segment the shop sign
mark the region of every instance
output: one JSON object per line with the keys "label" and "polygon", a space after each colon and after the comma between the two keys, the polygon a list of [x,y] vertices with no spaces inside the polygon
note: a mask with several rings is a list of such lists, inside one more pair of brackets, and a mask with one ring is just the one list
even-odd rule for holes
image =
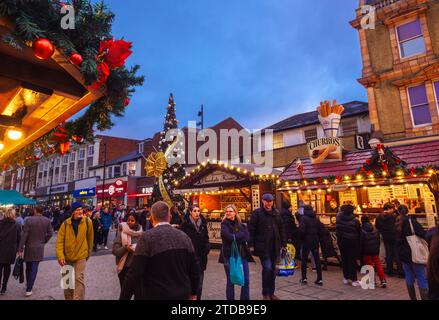
{"label": "shop sign", "polygon": [[141,193],[147,195],[152,195],[153,189],[153,187],[144,187],[141,189]]}
{"label": "shop sign", "polygon": [[[124,196],[126,192],[127,186],[127,182],[119,179],[120,180],[116,180],[113,184],[107,185],[105,186],[104,191],[104,195],[107,196],[111,197],[116,196]],[[102,194],[102,186],[97,186],[97,194]]]}
{"label": "shop sign", "polygon": [[82,189],[76,190],[74,191],[73,196],[75,198],[88,197],[92,197],[96,195],[96,188],[85,188],[87,189]]}
{"label": "shop sign", "polygon": [[197,182],[196,181],[195,185],[204,185],[220,183],[228,182],[233,181],[239,181],[243,180],[234,175],[224,172],[220,171],[216,171],[202,178]]}
{"label": "shop sign", "polygon": [[341,161],[342,159],[342,147],[343,147],[341,138],[322,138],[309,142],[307,145],[308,150],[312,165],[313,164],[317,164],[321,163]]}
{"label": "shop sign", "polygon": [[51,194],[64,193],[68,191],[68,185],[66,184],[64,185],[49,187],[47,193],[47,194]]}
{"label": "shop sign", "polygon": [[216,187],[212,188],[201,188],[185,189],[175,190],[174,193],[175,194],[195,193],[208,192],[212,192],[219,191],[220,189],[219,187]]}
{"label": "shop sign", "polygon": [[348,190],[349,186],[346,184],[339,184],[335,185],[331,185],[330,187],[333,191],[340,192]]}
{"label": "shop sign", "polygon": [[209,221],[211,222],[207,222],[207,225],[209,237],[209,242],[215,244],[222,244],[221,233],[221,222],[217,222]]}

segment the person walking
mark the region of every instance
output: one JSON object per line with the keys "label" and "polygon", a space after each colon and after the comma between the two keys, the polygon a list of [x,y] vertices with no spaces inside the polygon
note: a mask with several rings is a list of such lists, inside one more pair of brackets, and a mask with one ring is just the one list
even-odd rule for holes
{"label": "person walking", "polygon": [[109,232],[112,226],[113,220],[108,207],[106,207],[101,210],[101,215],[100,213],[101,218],[101,222],[103,227],[102,232],[102,246],[103,244],[105,250],[109,249],[107,245],[108,243],[108,238]]}
{"label": "person walking", "polygon": [[299,226],[299,231],[302,241],[301,266],[302,278],[300,282],[303,284],[307,284],[307,267],[308,257],[310,253],[313,255],[316,267],[317,277],[315,284],[319,285],[323,285],[322,272],[320,259],[319,252],[319,246],[321,239],[322,231],[321,224],[316,215],[312,207],[308,205],[304,207],[304,215],[301,219]]}
{"label": "person walking", "polygon": [[417,300],[415,287],[414,285],[416,280],[419,288],[420,294],[422,300],[428,300],[428,289],[427,270],[427,266],[425,265],[413,263],[412,258],[412,252],[407,240],[407,236],[415,235],[423,239],[425,239],[426,232],[416,219],[415,217],[409,217],[408,215],[409,211],[406,205],[402,205],[397,208],[399,215],[399,220],[396,226],[396,247],[398,256],[403,268],[408,292],[411,300]]}
{"label": "person walking", "polygon": [[71,218],[67,219],[60,227],[56,244],[56,253],[59,265],[63,267],[67,265],[74,269],[74,288],[64,288],[64,295],[66,300],[85,300],[85,275],[86,261],[91,257],[94,241],[93,226],[92,222],[88,217],[84,216],[83,208],[81,203],[76,202],[71,205],[72,213]]}
{"label": "person walking", "polygon": [[299,237],[298,233],[298,229],[294,215],[292,209],[292,205],[288,201],[284,201],[282,204],[281,215],[284,226],[287,242],[293,244],[296,250],[300,250],[298,243],[298,239]]}
{"label": "person walking", "polygon": [[[118,276],[120,284],[122,291],[123,284],[127,273],[132,264],[133,256],[137,243],[142,235],[143,235],[143,231],[142,227],[139,223],[139,217],[137,213],[129,213],[127,216],[127,222],[120,223],[118,229],[115,240],[113,244],[113,248],[112,253],[116,257],[116,261]],[[141,297],[140,286],[138,286],[134,293],[135,297]]]}
{"label": "person walking", "polygon": [[200,269],[191,239],[183,232],[175,228],[170,225],[171,216],[169,206],[164,202],[156,202],[151,209],[152,212],[151,217],[153,228],[145,232],[138,241],[131,265],[126,275],[121,292],[120,300],[130,300],[140,283],[142,296],[135,299],[150,300],[196,300],[199,286]]}
{"label": "person walking", "polygon": [[222,245],[219,259],[219,263],[223,263],[227,279],[226,290],[226,296],[228,301],[233,301],[235,298],[234,284],[230,281],[230,265],[229,261],[231,256],[233,242],[236,241],[238,247],[238,251],[241,257],[244,275],[244,286],[241,287],[241,291],[240,300],[250,300],[250,289],[249,285],[250,281],[249,268],[249,262],[255,262],[248,247],[248,242],[250,238],[248,230],[245,224],[243,224],[237,210],[236,205],[230,204],[225,209],[225,215],[221,224],[221,233]]}
{"label": "person walking", "polygon": [[1,283],[0,295],[4,295],[7,290],[8,281],[11,274],[11,267],[14,263],[17,255],[20,242],[21,232],[21,226],[16,223],[16,213],[14,209],[8,209],[4,215],[4,218],[0,222],[0,285]]}
{"label": "person walking", "polygon": [[343,271],[343,283],[347,285],[350,284],[355,287],[360,286],[357,276],[357,259],[360,258],[360,237],[361,229],[359,220],[355,218],[354,213],[355,208],[351,205],[343,205],[339,214],[336,219],[336,233],[341,256]]}
{"label": "person walking", "polygon": [[43,216],[43,208],[39,206],[34,209],[34,214],[26,219],[25,222],[19,248],[20,256],[23,256],[26,264],[26,297],[31,297],[33,288],[37,276],[39,263],[44,260],[44,248],[47,242],[51,239],[53,232],[51,222],[48,218]]}
{"label": "person walking", "polygon": [[93,251],[98,251],[96,250],[100,249],[100,245],[102,245],[103,235],[103,226],[101,220],[100,212],[98,210],[93,216],[92,221],[94,234],[94,238]]}
{"label": "person walking", "polygon": [[24,225],[24,220],[22,216],[20,215],[19,210],[14,210],[15,212],[16,217],[15,222],[20,226],[20,230]]}
{"label": "person walking", "polygon": [[429,299],[431,300],[435,300],[435,301],[439,300],[439,232],[436,231],[436,233],[432,235],[431,243],[430,248],[430,254],[428,264],[428,277]]}
{"label": "person walking", "polygon": [[287,250],[287,240],[281,216],[278,210],[273,207],[274,197],[270,194],[264,194],[262,198],[263,206],[255,210],[252,214],[248,225],[250,236],[250,247],[254,247],[254,255],[258,256],[262,265],[262,294],[264,300],[280,300],[275,294],[276,263],[280,258],[281,250]]}
{"label": "person walking", "polygon": [[397,265],[397,273],[401,276],[405,275],[402,268],[401,262],[397,253],[397,246],[396,223],[396,218],[394,205],[390,203],[386,203],[383,208],[383,213],[379,214],[376,219],[375,225],[377,229],[381,235],[383,239],[385,249],[386,261],[386,271],[387,275],[391,276],[395,273],[394,268],[394,261]]}
{"label": "person walking", "polygon": [[379,255],[380,249],[380,236],[378,232],[370,222],[369,218],[366,216],[362,216],[361,219],[360,251],[361,252],[362,260],[365,265],[369,265],[373,267],[377,273],[379,278],[381,282],[381,288],[387,288],[387,283],[383,268],[380,259]]}
{"label": "person walking", "polygon": [[323,263],[322,270],[327,272],[328,268],[328,258],[332,257],[336,258],[341,268],[342,264],[341,259],[338,254],[335,248],[334,244],[333,239],[330,232],[326,226],[321,222],[320,221],[321,235],[320,242],[321,252],[322,250]]}
{"label": "person walking", "polygon": [[207,223],[205,219],[201,214],[200,208],[197,206],[190,206],[188,212],[184,217],[181,226],[181,230],[188,235],[192,242],[199,264],[200,268],[199,287],[197,291],[197,300],[201,299],[204,276],[204,272],[207,268],[208,256],[210,249],[209,235],[208,234]]}
{"label": "person walking", "polygon": [[180,214],[178,211],[177,207],[173,206],[171,209],[171,222],[169,223],[175,227],[180,227],[183,222],[183,221],[180,216]]}
{"label": "person walking", "polygon": [[149,204],[144,207],[144,208],[141,212],[140,216],[140,220],[139,222],[142,227],[143,230],[145,231],[150,229],[151,227],[150,221],[149,221],[151,213],[151,208]]}

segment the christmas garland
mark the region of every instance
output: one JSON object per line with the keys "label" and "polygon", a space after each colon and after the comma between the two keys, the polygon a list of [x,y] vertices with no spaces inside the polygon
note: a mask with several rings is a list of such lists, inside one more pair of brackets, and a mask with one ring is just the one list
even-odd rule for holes
{"label": "christmas garland", "polygon": [[[121,117],[129,103],[135,87],[143,84],[144,78],[137,75],[140,66],[134,66],[129,69],[125,67],[125,61],[132,53],[131,48],[132,44],[123,40],[114,40],[111,31],[114,15],[102,1],[95,4],[88,0],[75,0],[62,2],[45,0],[0,0],[0,17],[4,17],[15,24],[15,29],[9,34],[4,36],[2,40],[17,50],[21,50],[26,46],[31,46],[36,57],[40,59],[47,59],[51,57],[56,48],[64,53],[72,64],[78,65],[85,79],[85,84],[89,90],[104,90],[104,95],[90,105],[83,115],[75,120],[62,124],[36,141],[1,162],[3,170],[13,165],[26,165],[30,162],[57,152],[63,153],[67,142],[81,143],[86,141],[91,142],[94,136],[94,128],[101,131],[110,129],[115,124],[111,121],[113,116]],[[75,29],[62,29],[60,22],[63,18],[62,7],[73,6],[75,15]],[[62,137],[55,135],[61,130],[66,135]]]}

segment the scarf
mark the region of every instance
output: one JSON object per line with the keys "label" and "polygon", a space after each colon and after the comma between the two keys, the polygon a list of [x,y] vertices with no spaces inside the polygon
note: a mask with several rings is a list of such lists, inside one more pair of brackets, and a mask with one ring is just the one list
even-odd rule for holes
{"label": "scarf", "polygon": [[202,220],[200,216],[199,218],[196,223],[195,220],[191,217],[193,216],[189,216],[191,222],[195,227],[195,228],[198,233],[200,230],[200,226],[201,228]]}
{"label": "scarf", "polygon": [[[130,246],[132,243],[131,237],[139,237],[141,236],[143,231],[142,226],[139,225],[139,230],[137,231],[130,228],[127,223],[123,222],[124,223],[120,223],[121,229],[122,227],[121,234],[121,238],[122,246]],[[129,252],[127,252],[120,260],[118,264],[117,265],[117,270],[119,274],[123,269],[127,259]]]}

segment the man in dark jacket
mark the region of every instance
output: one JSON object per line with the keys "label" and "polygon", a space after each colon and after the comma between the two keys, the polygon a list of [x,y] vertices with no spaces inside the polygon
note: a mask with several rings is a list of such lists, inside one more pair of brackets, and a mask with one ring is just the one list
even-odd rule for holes
{"label": "man in dark jacket", "polygon": [[384,205],[383,209],[383,213],[379,214],[376,220],[375,225],[382,237],[384,243],[386,255],[386,273],[389,275],[395,274],[394,273],[393,267],[395,260],[397,264],[397,271],[400,276],[403,276],[404,274],[400,260],[397,253],[397,241],[396,224],[396,220],[395,209],[393,204],[388,203]]}
{"label": "man in dark jacket", "polygon": [[262,198],[263,206],[252,213],[249,223],[250,245],[254,247],[254,254],[260,258],[262,266],[262,293],[264,300],[280,300],[274,295],[275,289],[276,267],[276,262],[280,257],[281,248],[286,250],[287,240],[281,216],[277,209],[273,208],[274,197],[270,194],[264,194]]}
{"label": "man in dark jacket", "polygon": [[287,239],[288,242],[293,244],[296,250],[299,250],[297,241],[298,237],[298,230],[294,216],[292,212],[292,206],[288,201],[284,201],[282,204],[281,215],[284,226]]}
{"label": "man in dark jacket", "polygon": [[302,256],[301,265],[302,277],[301,284],[307,284],[307,265],[309,253],[311,252],[314,258],[316,266],[317,276],[317,280],[314,282],[318,285],[323,285],[322,276],[322,272],[319,253],[319,245],[322,235],[322,231],[320,222],[317,218],[316,214],[311,206],[304,206],[304,215],[301,219],[299,226],[299,231],[302,241],[302,250],[301,254]]}
{"label": "man in dark jacket", "polygon": [[140,215],[139,223],[144,231],[151,229],[151,225],[149,220],[151,215],[150,209],[151,211],[151,207],[148,203],[141,212]]}
{"label": "man in dark jacket", "polygon": [[171,217],[168,205],[164,202],[157,202],[152,207],[152,219],[153,229],[147,230],[138,242],[134,255],[131,267],[127,273],[120,297],[121,300],[128,300],[132,297],[139,282],[141,283],[142,289],[142,299],[147,300],[195,300],[199,284],[199,267],[191,240],[186,234],[170,225],[170,221]]}

